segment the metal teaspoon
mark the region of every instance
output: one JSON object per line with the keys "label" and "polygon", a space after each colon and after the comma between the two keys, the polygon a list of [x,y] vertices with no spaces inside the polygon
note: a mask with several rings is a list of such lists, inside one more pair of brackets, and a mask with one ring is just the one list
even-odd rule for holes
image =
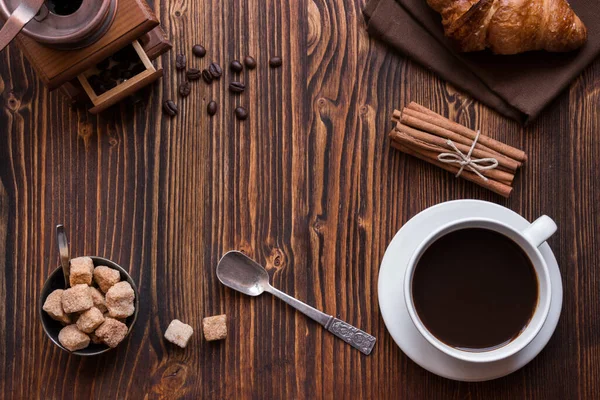
{"label": "metal teaspoon", "polygon": [[230,251],[223,256],[217,265],[217,276],[221,283],[230,288],[250,296],[257,296],[266,291],[277,297],[319,323],[324,326],[327,330],[368,356],[371,352],[376,342],[376,338],[345,322],[324,313],[284,293],[270,285],[268,272],[259,264],[239,251]]}

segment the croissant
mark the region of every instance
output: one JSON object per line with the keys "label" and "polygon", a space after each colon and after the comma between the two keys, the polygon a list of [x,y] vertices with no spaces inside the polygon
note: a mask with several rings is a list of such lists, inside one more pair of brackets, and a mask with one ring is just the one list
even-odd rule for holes
{"label": "croissant", "polygon": [[441,14],[445,35],[455,41],[462,52],[480,51],[489,48],[496,54],[514,54],[535,50],[544,50],[554,52],[564,52],[574,50],[582,46],[587,39],[587,29],[566,0],[427,0],[430,7]]}

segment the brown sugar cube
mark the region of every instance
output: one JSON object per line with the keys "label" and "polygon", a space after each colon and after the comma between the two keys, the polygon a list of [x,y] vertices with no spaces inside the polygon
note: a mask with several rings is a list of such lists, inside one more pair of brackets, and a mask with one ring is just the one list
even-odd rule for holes
{"label": "brown sugar cube", "polygon": [[223,315],[219,315],[210,317],[203,318],[203,330],[204,336],[207,341],[212,341],[225,339],[227,335],[226,316],[224,313]]}
{"label": "brown sugar cube", "polygon": [[187,344],[193,333],[193,329],[191,326],[184,323],[176,319],[174,319],[169,325],[164,335],[169,342],[173,343],[182,348],[186,348]]}
{"label": "brown sugar cube", "polygon": [[66,324],[70,324],[70,317],[64,312],[62,304],[62,295],[64,291],[61,289],[57,289],[49,294],[45,301],[43,306],[43,310],[53,319],[61,322]]}
{"label": "brown sugar cube", "polygon": [[76,323],[77,327],[84,333],[91,333],[99,326],[103,323],[105,319],[101,311],[97,307],[93,307],[81,314]]}
{"label": "brown sugar cube", "polygon": [[92,259],[89,257],[79,257],[70,260],[70,267],[69,276],[70,286],[74,286],[77,284],[83,284],[90,285],[92,282],[92,277],[94,268]]}
{"label": "brown sugar cube", "polygon": [[94,305],[94,307],[98,308],[104,314],[107,310],[105,303],[105,298],[104,296],[97,288],[93,287],[89,287],[89,289]]}
{"label": "brown sugar cube", "polygon": [[111,318],[106,318],[103,324],[98,327],[94,333],[101,341],[107,345],[112,348],[116,347],[126,336],[128,332],[128,328],[124,323],[120,322],[115,319]]}
{"label": "brown sugar cube", "polygon": [[68,325],[61,329],[58,336],[59,342],[66,348],[70,351],[74,351],[86,348],[90,344],[90,339],[88,335],[78,329],[76,325],[72,324],[73,325]]}
{"label": "brown sugar cube", "polygon": [[92,343],[97,344],[103,344],[103,341],[94,334],[96,333],[90,333],[89,336]]}
{"label": "brown sugar cube", "polygon": [[89,286],[85,284],[78,284],[66,290],[62,293],[62,305],[63,309],[66,313],[70,313],[88,310],[94,305],[89,289]]}
{"label": "brown sugar cube", "polygon": [[106,293],[109,289],[113,285],[120,281],[120,275],[119,271],[105,266],[99,266],[94,269],[93,274],[93,278],[103,292]]}
{"label": "brown sugar cube", "polygon": [[104,314],[104,318],[111,318],[115,319],[120,322],[124,323],[126,322],[126,318],[123,318],[111,317],[109,312],[105,312]]}
{"label": "brown sugar cube", "polygon": [[135,294],[133,289],[129,283],[125,281],[114,284],[106,293],[105,300],[110,316],[116,318],[126,318],[132,315],[135,311],[134,302]]}

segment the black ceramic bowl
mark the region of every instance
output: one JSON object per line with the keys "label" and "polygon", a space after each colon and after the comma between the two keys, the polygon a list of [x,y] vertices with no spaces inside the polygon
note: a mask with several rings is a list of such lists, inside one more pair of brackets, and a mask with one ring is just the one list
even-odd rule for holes
{"label": "black ceramic bowl", "polygon": [[[110,350],[109,346],[102,344],[97,344],[91,343],[87,348],[71,352],[61,345],[58,339],[59,332],[64,327],[61,323],[51,318],[42,308],[46,299],[51,292],[57,289],[65,289],[65,284],[62,269],[63,268],[59,267],[52,272],[50,276],[46,281],[42,290],[39,308],[43,329],[52,342],[62,349],[72,354],[84,356],[91,356],[101,354]],[[119,271],[121,276],[121,281],[127,281],[133,289],[135,294],[135,298],[134,302],[135,308],[134,314],[127,318],[125,322],[128,328],[127,336],[132,330],[137,318],[139,307],[139,293],[136,285],[129,274],[122,267],[107,259],[100,257],[90,256],[95,266],[106,266]]]}

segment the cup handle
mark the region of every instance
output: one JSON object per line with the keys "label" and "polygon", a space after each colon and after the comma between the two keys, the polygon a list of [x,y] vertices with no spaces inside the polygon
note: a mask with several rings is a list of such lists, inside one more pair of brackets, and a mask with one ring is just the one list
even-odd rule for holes
{"label": "cup handle", "polygon": [[536,248],[540,246],[549,238],[555,233],[557,229],[557,225],[551,218],[546,215],[542,215],[532,223],[524,230],[522,232],[523,236]]}

